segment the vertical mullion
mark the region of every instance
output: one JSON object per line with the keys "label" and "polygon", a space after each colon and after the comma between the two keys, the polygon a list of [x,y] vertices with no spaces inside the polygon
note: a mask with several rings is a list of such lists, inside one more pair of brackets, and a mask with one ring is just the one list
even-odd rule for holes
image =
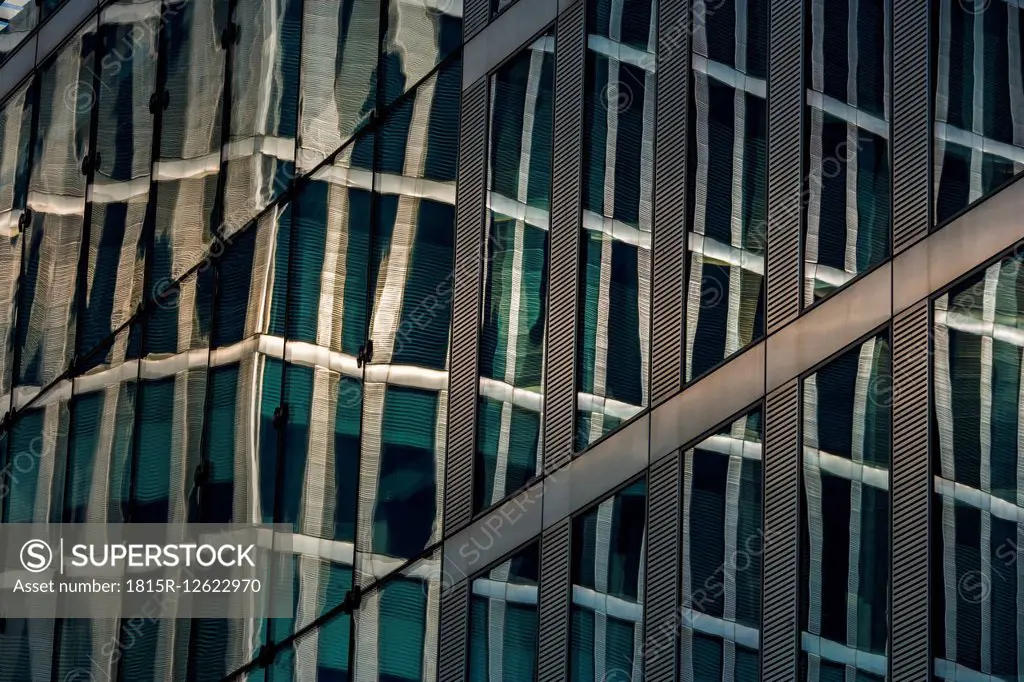
{"label": "vertical mullion", "polygon": [[766,334],[770,335],[797,318],[800,306],[800,251],[801,229],[805,192],[801,172],[804,102],[801,68],[804,62],[803,47],[803,3],[795,0],[771,0],[769,10],[770,20],[768,94],[768,230]]}
{"label": "vertical mullion", "polygon": [[[656,125],[654,195],[652,312],[651,324],[650,405],[655,405],[678,392],[682,384],[682,365],[685,354],[683,333],[686,283],[686,219],[688,180],[687,153],[688,99],[689,95],[691,10],[690,0],[658,0],[658,39],[656,93]],[[704,17],[693,16],[692,21],[703,21]]]}
{"label": "vertical mullion", "polygon": [[765,416],[764,476],[764,544],[761,657],[761,679],[770,682],[796,679],[797,664],[799,628],[798,609],[799,586],[798,582],[799,560],[799,464],[798,450],[800,439],[799,378],[787,382],[767,396]]}
{"label": "vertical mullion", "polygon": [[677,636],[681,620],[679,612],[680,538],[683,531],[681,522],[680,453],[674,453],[651,467],[649,481],[645,591],[643,598],[645,614],[644,647],[642,651],[643,679],[649,682],[672,682],[676,681]]}
{"label": "vertical mullion", "polygon": [[553,148],[551,174],[551,207],[549,227],[549,243],[548,284],[544,346],[542,434],[544,470],[550,472],[571,460],[575,447],[576,387],[576,351],[578,314],[579,258],[582,224],[582,146],[585,56],[586,50],[585,2],[578,2],[559,16],[556,31]]}
{"label": "vertical mullion", "polygon": [[571,541],[572,517],[563,519],[546,530],[541,537],[540,576],[538,595],[538,682],[562,682],[569,679],[569,648],[571,644],[569,634],[571,599]]}
{"label": "vertical mullion", "polygon": [[[484,77],[463,91],[461,105],[458,176],[456,192],[455,263],[452,286],[454,291],[449,371],[449,421],[446,453],[443,521],[445,537],[470,522],[473,508],[473,464],[475,453],[481,285],[482,264],[481,259],[486,229],[485,213],[486,209],[488,110],[489,77]],[[441,594],[439,682],[460,682],[465,679],[468,630],[468,595],[464,593],[467,583],[445,573]]]}
{"label": "vertical mullion", "polygon": [[931,3],[926,0],[896,0],[893,5],[892,63],[893,67],[892,127],[893,213],[893,253],[897,254],[928,234],[930,223],[931,151],[932,139],[931,108],[931,69],[920,66],[929,63],[929,43]]}
{"label": "vertical mullion", "polygon": [[892,504],[892,572],[890,614],[891,622],[890,653],[890,678],[895,682],[929,678],[929,571],[930,555],[921,556],[921,539],[929,537],[930,513],[929,417],[930,396],[929,391],[929,302],[921,301],[895,318],[893,327]]}

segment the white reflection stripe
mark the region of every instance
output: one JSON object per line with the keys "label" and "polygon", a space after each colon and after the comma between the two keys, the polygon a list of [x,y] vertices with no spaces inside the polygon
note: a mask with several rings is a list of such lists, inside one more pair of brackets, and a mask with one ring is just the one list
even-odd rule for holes
{"label": "white reflection stripe", "polygon": [[832,97],[813,90],[806,90],[807,104],[832,116],[885,139],[889,139],[889,125],[887,121],[849,104],[843,102]]}
{"label": "white reflection stripe", "polygon": [[85,197],[76,197],[51,194],[35,191],[28,193],[27,206],[35,211],[52,215],[84,215],[85,203]]}
{"label": "white reflection stripe", "polygon": [[[366,382],[436,391],[446,390],[448,386],[448,371],[396,364],[371,364],[360,370],[355,357],[307,342],[289,341],[286,346],[283,338],[269,335],[260,335],[215,350],[198,349],[171,355],[151,356],[142,360],[142,377],[147,380],[166,378],[188,369],[207,366],[216,367],[240,363],[247,356],[255,353],[301,366],[326,368],[348,377],[361,378]],[[115,366],[97,370],[76,377],[75,394],[88,393],[136,379],[139,360],[131,359]],[[518,407],[535,412],[541,411],[543,395],[502,381],[481,377],[479,394],[497,401],[509,402]],[[577,399],[580,409],[600,413],[622,420],[631,418],[642,411],[642,407],[587,393],[578,393]],[[70,397],[70,381],[66,380],[54,385],[33,407],[48,405]],[[21,408],[38,395],[41,387],[21,386],[14,389],[15,407]],[[0,404],[7,400],[8,395],[1,395]]]}
{"label": "white reflection stripe", "polygon": [[887,661],[886,656],[854,649],[834,641],[801,632],[801,648],[811,654],[815,654],[826,660],[855,667],[860,670],[883,676],[887,675]]}
{"label": "white reflection stripe", "polygon": [[943,325],[947,328],[979,336],[987,337],[1019,347],[1024,347],[1024,330],[996,322],[986,322],[974,315],[962,312],[955,309],[948,311],[937,307],[934,311],[935,325]]}
{"label": "white reflection stripe", "polygon": [[809,447],[804,447],[804,467],[816,469],[838,477],[853,481],[859,481],[876,488],[884,490],[889,490],[889,473],[886,469],[852,461],[846,458]]}
{"label": "white reflection stripe", "polygon": [[148,195],[151,179],[148,174],[128,181],[112,181],[103,176],[96,176],[93,183],[91,197],[94,204],[105,204],[129,201],[131,198]]}
{"label": "white reflection stripe", "polygon": [[108,25],[113,24],[132,24],[152,18],[159,18],[161,14],[161,0],[137,0],[130,4],[115,4],[105,7],[100,14],[100,24]]}
{"label": "white reflection stripe", "polygon": [[601,35],[588,35],[588,48],[592,51],[620,63],[631,65],[649,72],[656,72],[656,56],[651,53],[620,42]]}
{"label": "white reflection stripe", "polygon": [[945,659],[935,659],[934,664],[935,665],[934,672],[936,677],[957,682],[1000,682],[1007,678],[1000,676],[995,676],[979,672],[971,669],[961,664]]}
{"label": "white reflection stripe", "polygon": [[984,153],[998,156],[1012,161],[1024,163],[1024,149],[986,137],[980,134],[966,131],[941,121],[935,121],[935,136],[941,140],[951,142]]}
{"label": "white reflection stripe", "polygon": [[990,513],[995,517],[1015,523],[1024,523],[1024,508],[1013,503],[959,482],[954,482],[936,475],[934,479],[934,491],[945,498],[959,502]]}
{"label": "white reflection stripe", "polygon": [[698,54],[692,54],[692,67],[694,71],[701,73],[733,88],[761,98],[766,98],[767,87],[765,79],[750,76],[730,66],[707,58]]}

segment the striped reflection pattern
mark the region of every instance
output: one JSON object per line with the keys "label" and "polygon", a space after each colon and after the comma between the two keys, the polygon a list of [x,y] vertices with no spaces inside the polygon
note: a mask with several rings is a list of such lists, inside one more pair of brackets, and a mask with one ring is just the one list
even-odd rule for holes
{"label": "striped reflection pattern", "polygon": [[583,216],[581,247],[579,336],[577,355],[577,451],[584,448],[638,413],[648,404],[650,329],[652,209],[654,141],[655,56],[657,5],[653,0],[590,0],[587,4],[587,56],[585,68],[585,94]]}
{"label": "striped reflection pattern", "polygon": [[1018,595],[1024,582],[1016,550],[1024,539],[1024,483],[1020,475],[1021,347],[1020,329],[1024,326],[1024,304],[1021,299],[1021,257],[1017,253],[978,272],[931,302],[933,363],[931,447],[934,498],[932,504],[932,577],[931,590],[934,673],[939,680],[1013,679],[1024,664],[1024,604]]}
{"label": "striped reflection pattern", "polygon": [[842,354],[803,380],[802,387],[801,606],[801,679],[811,681],[850,678],[869,680],[887,680],[890,553],[890,447],[892,383],[888,333],[872,338]]}

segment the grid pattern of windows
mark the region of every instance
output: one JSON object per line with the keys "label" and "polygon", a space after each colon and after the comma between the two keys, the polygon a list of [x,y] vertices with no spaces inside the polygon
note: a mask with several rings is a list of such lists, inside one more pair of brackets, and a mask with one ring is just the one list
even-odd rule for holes
{"label": "grid pattern of windows", "polygon": [[764,334],[764,280],[767,233],[766,206],[767,169],[766,154],[767,138],[766,77],[768,53],[767,30],[767,0],[723,0],[696,18],[691,39],[692,94],[690,98],[688,220],[689,269],[685,321],[685,382],[699,377]]}
{"label": "grid pattern of windows", "polygon": [[889,154],[891,85],[890,80],[890,53],[891,13],[889,0],[809,0],[807,11],[809,15],[808,65],[806,170],[807,196],[804,220],[804,304],[810,304],[843,286],[846,282],[883,261],[889,255],[890,231],[890,165]]}
{"label": "grid pattern of windows", "polygon": [[[274,679],[349,679],[358,660],[359,679],[435,680],[440,590],[438,542],[443,489],[454,232],[456,156],[461,78],[461,22],[455,11],[395,2],[383,6],[397,27],[378,44],[379,1],[307,2],[296,0],[184,0],[159,3],[119,0],[88,21],[2,108],[0,220],[9,239],[2,250],[0,400],[6,414],[0,466],[18,478],[0,504],[2,522],[277,522],[295,528],[295,617],[254,621],[2,621],[0,680],[63,679],[78,669],[115,680],[219,680],[254,659],[261,646],[283,640],[339,605],[353,587],[388,578],[363,598],[357,617],[342,612],[299,639],[273,662]],[[358,116],[345,117],[359,86]],[[314,98],[324,82],[337,84],[323,99]],[[110,656],[112,643],[138,642]],[[359,19],[373,15],[372,31]]]}
{"label": "grid pattern of windows", "polygon": [[891,371],[889,365],[888,335],[874,337],[836,358],[803,380],[802,389],[801,632],[801,679],[813,682],[830,678],[830,671],[845,671],[846,677],[887,678],[890,508],[889,500]]}
{"label": "grid pattern of windows", "polygon": [[[925,161],[938,225],[1024,171],[1021,0],[930,0],[934,120],[892,136],[892,103],[906,75],[891,63],[910,35],[904,5],[884,0],[713,0],[584,0],[560,5],[558,55],[552,20],[509,0],[106,0],[49,55],[0,105],[0,448],[0,522],[268,522],[290,524],[295,597],[293,617],[262,620],[58,621],[5,619],[0,603],[0,682],[93,678],[187,682],[228,679],[435,682],[561,679],[601,682],[640,680],[666,651],[676,680],[787,678],[872,682],[893,676],[901,635],[941,680],[987,681],[1024,675],[1024,570],[1015,558],[1024,537],[1020,250],[926,301],[926,294],[1019,239],[995,196],[993,253],[980,254],[963,231],[927,236],[924,250],[891,261],[890,295],[864,302],[880,278],[853,279],[890,259],[891,224],[915,172],[891,161],[891,142],[908,140],[906,157]],[[895,518],[914,474],[933,517],[927,540],[930,619],[909,637],[890,613],[907,556]],[[893,374],[911,353],[898,342],[908,263],[932,247],[926,290],[918,290],[919,352],[929,326],[933,352],[901,377],[920,400],[900,424]],[[767,177],[801,185],[802,224],[767,244]],[[9,1],[0,5],[0,59],[61,3]],[[802,116],[802,184],[767,153],[767,140],[786,113]],[[765,333],[766,307],[792,303],[796,326],[837,339],[827,352]],[[564,469],[542,471],[544,443],[569,445],[580,454]],[[651,380],[661,370],[684,392],[651,408]],[[767,46],[773,32],[800,45],[802,59],[773,61]],[[477,246],[481,277],[455,287],[455,266]],[[552,229],[553,196],[580,210],[581,222]],[[472,364],[454,390],[467,407],[449,412],[449,375]],[[453,315],[472,331],[473,356],[452,337]],[[771,17],[796,6],[806,25],[771,26]],[[457,543],[485,529],[474,566]],[[916,419],[930,450],[908,442],[907,423]],[[551,327],[576,321],[575,339],[552,338]],[[781,277],[765,301],[768,255]],[[870,329],[897,311],[892,337]],[[680,4],[693,11],[676,25],[663,25]],[[463,13],[477,22],[463,47]],[[484,114],[461,119],[463,102]]]}

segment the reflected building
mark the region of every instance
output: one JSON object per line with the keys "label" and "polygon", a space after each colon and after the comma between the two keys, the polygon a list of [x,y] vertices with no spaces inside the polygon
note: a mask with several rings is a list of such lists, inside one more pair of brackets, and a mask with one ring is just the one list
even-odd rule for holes
{"label": "reflected building", "polygon": [[1009,680],[1024,676],[1024,574],[1015,557],[1024,539],[1021,264],[1024,151],[1023,8],[1014,0],[12,0],[0,6],[0,522],[4,523],[271,523],[292,526],[295,607],[290,619],[22,620],[0,616],[0,682],[94,679],[171,681],[494,682]]}

